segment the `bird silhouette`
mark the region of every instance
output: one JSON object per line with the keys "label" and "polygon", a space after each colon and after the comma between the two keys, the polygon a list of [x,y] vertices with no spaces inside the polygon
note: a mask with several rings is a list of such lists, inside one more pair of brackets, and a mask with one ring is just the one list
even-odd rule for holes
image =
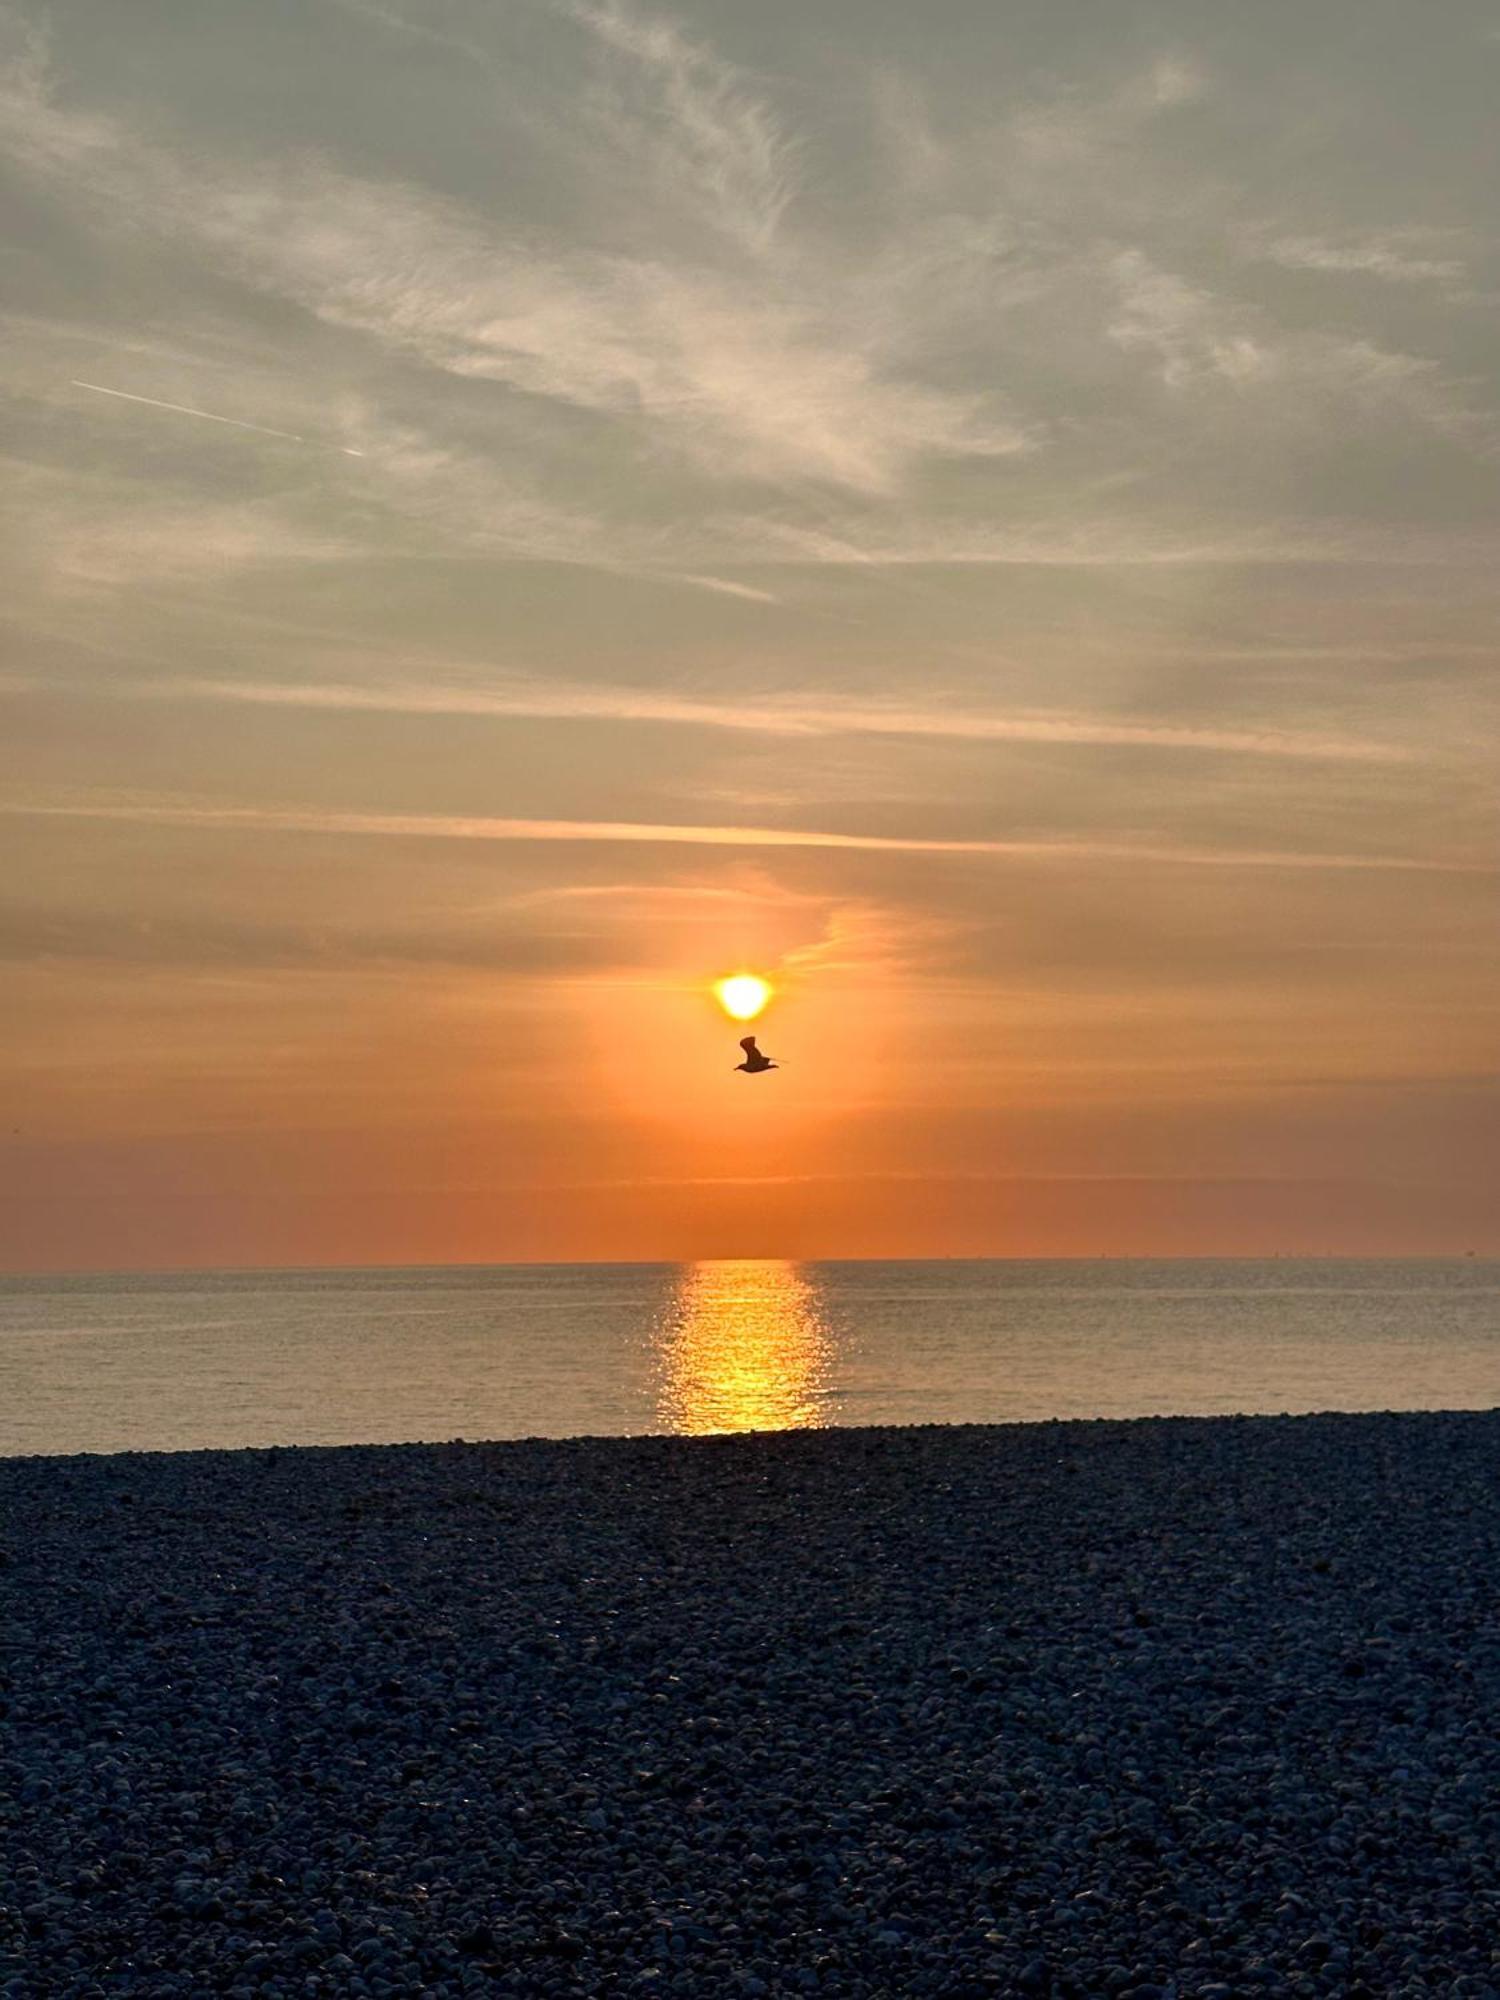
{"label": "bird silhouette", "polygon": [[741,1038],[739,1045],[745,1053],[745,1060],[740,1064],[735,1066],[737,1070],[752,1074],[758,1074],[780,1066],[766,1056],[758,1049],[754,1035]]}

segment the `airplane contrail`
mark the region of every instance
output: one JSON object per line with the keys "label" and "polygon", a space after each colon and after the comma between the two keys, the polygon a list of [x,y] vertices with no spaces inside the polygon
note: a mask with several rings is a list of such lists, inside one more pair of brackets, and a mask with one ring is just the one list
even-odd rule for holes
{"label": "airplane contrail", "polygon": [[[70,377],[70,385],[94,392],[259,433],[304,444],[312,442],[303,436],[206,411],[77,379]],[[336,447],[345,455],[363,457],[364,453],[347,447]]]}

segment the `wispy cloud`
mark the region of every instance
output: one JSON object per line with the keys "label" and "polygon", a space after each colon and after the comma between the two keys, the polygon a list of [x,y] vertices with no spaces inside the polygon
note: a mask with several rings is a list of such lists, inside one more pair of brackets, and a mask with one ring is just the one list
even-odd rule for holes
{"label": "wispy cloud", "polygon": [[[449,375],[486,381],[626,423],[647,418],[660,441],[717,474],[818,480],[872,494],[892,492],[923,455],[995,456],[1028,448],[1026,429],[984,410],[982,399],[900,377],[813,292],[750,267],[628,251],[551,250],[496,228],[473,210],[411,185],[358,178],[315,158],[268,160],[253,176],[178,156],[107,117],[64,109],[54,99],[40,55],[33,49],[4,92],[9,152],[26,169],[80,186],[136,229],[195,244],[229,273],[338,325],[358,330]],[[617,8],[578,10],[597,34],[661,76],[675,128],[707,183],[761,245],[774,221],[772,123],[724,70],[690,48],[672,28],[637,21]]]}
{"label": "wispy cloud", "polygon": [[[1493,550],[1495,532],[1486,525],[1393,524],[1270,512],[1239,521],[1122,511],[1112,516],[1073,509],[1043,509],[1021,526],[972,520],[942,523],[892,508],[877,516],[825,513],[817,526],[773,518],[704,522],[701,533],[723,535],[743,560],[798,567],[873,571],[919,567],[1111,570],[1250,569],[1269,566],[1370,565],[1392,568],[1486,565]],[[1252,424],[1261,411],[1286,434],[1296,431],[1297,401],[1290,397],[1284,406],[1246,401],[1236,414]]]}
{"label": "wispy cloud", "polygon": [[682,571],[666,573],[672,581],[750,602],[774,604],[780,601],[772,592],[740,582],[715,576]]}
{"label": "wispy cloud", "polygon": [[[1475,562],[1486,537],[1453,524],[1414,529],[1353,497],[1308,520],[1202,498],[1187,467],[1237,460],[1253,486],[1266,426],[1328,456],[1346,448],[1348,417],[1400,444],[1407,426],[1487,454],[1497,441],[1477,383],[1340,315],[1334,328],[1281,325],[1266,298],[1232,299],[1194,274],[1192,225],[1238,247],[1242,279],[1257,261],[1366,272],[1406,284],[1457,261],[1443,230],[1253,231],[1212,214],[1213,188],[1164,211],[1160,133],[1221,86],[1188,47],[1091,78],[1088,87],[1034,78],[977,130],[947,129],[906,77],[888,78],[907,163],[872,193],[859,242],[839,242],[823,206],[800,198],[808,159],[782,82],[737,67],[670,16],[610,0],[558,0],[535,16],[558,41],[550,79],[509,58],[504,25],[478,10],[446,9],[439,23],[369,0],[342,12],[387,58],[401,30],[504,81],[504,115],[578,174],[583,227],[502,219],[481,199],[338,165],[332,151],[193,152],[154,126],[81,104],[50,73],[42,37],[25,37],[2,87],[6,151],[101,231],[190,253],[213,286],[230,280],[345,335],[363,379],[407,400],[398,416],[369,399],[338,448],[364,454],[361,494],[346,497],[353,545],[384,556],[401,535],[416,556],[448,551],[591,564],[751,601],[774,592],[731,566],[1175,566],[1324,561]],[[87,374],[96,387],[259,431],[309,434],[282,409],[230,404],[156,363],[143,373]],[[1095,406],[1100,370],[1112,370],[1109,422]]]}
{"label": "wispy cloud", "polygon": [[1118,303],[1106,333],[1118,347],[1146,358],[1163,385],[1192,402],[1197,412],[1252,418],[1259,431],[1271,426],[1296,437],[1303,448],[1354,416],[1362,425],[1417,426],[1476,453],[1489,455],[1500,437],[1493,414],[1474,403],[1471,384],[1450,375],[1435,359],[1398,350],[1360,333],[1278,325],[1264,308],[1232,300],[1159,265],[1137,247],[1112,254],[1108,267]]}
{"label": "wispy cloud", "polygon": [[1466,860],[1372,853],[1342,853],[1065,839],[1041,840],[965,839],[863,834],[796,828],[524,818],[472,815],[363,812],[331,809],[217,805],[190,801],[94,800],[0,802],[0,815],[23,818],[89,820],[192,829],[342,837],[487,842],[683,845],[735,848],[816,849],[963,856],[1046,862],[1107,862],[1135,865],[1476,875],[1500,875],[1500,865]]}
{"label": "wispy cloud", "polygon": [[241,572],[286,565],[304,568],[349,557],[359,544],[318,515],[302,495],[240,500],[178,492],[103,474],[70,476],[56,469],[11,461],[6,464],[1,507],[8,556],[31,584],[45,578],[51,588],[137,587],[144,581],[210,582]]}
{"label": "wispy cloud", "polygon": [[908,905],[893,906],[868,900],[838,901],[826,910],[820,936],[785,952],[775,967],[780,977],[799,980],[853,972],[864,978],[877,978],[919,968],[929,969],[937,962],[949,940],[964,926],[949,918]]}
{"label": "wispy cloud", "polygon": [[619,150],[644,156],[656,170],[658,185],[672,199],[701,203],[709,221],[755,251],[767,250],[794,189],[795,151],[766,103],[755,95],[745,77],[707,48],[693,43],[669,17],[635,12],[613,0],[601,6],[565,0],[561,10],[583,25],[634,74],[635,99],[617,89],[594,99],[591,107],[595,124],[609,132]]}
{"label": "wispy cloud", "polygon": [[1373,277],[1397,284],[1424,285],[1463,280],[1467,268],[1461,258],[1435,252],[1451,239],[1451,233],[1419,229],[1396,229],[1334,238],[1314,235],[1253,232],[1245,240],[1246,255],[1289,269]]}
{"label": "wispy cloud", "polygon": [[1284,389],[1302,380],[1364,396],[1397,396],[1434,375],[1433,364],[1408,355],[1384,351],[1369,341],[1322,334],[1283,334],[1267,328],[1262,317],[1154,264],[1142,251],[1133,249],[1114,254],[1110,266],[1120,307],[1107,332],[1122,347],[1145,351],[1158,359],[1162,381],[1175,389],[1213,380],[1243,389],[1276,383]]}
{"label": "wispy cloud", "polygon": [[924,706],[851,700],[715,700],[660,691],[521,680],[475,688],[442,687],[420,682],[397,685],[282,683],[247,680],[221,681],[188,678],[121,684],[116,692],[151,698],[342,711],[612,721],[710,728],[785,736],[885,735],[983,742],[1020,742],[1243,755],[1308,760],[1388,763],[1406,761],[1411,753],[1402,746],[1352,738],[1266,729],[1236,729],[1084,715],[978,713],[944,705]]}

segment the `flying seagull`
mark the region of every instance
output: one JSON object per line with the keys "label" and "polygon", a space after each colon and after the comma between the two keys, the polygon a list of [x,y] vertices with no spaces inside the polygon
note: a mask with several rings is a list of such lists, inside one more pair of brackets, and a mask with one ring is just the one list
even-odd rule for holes
{"label": "flying seagull", "polygon": [[779,1067],[777,1063],[771,1060],[758,1049],[754,1035],[741,1038],[739,1045],[745,1053],[745,1060],[740,1064],[735,1066],[737,1070],[752,1074],[757,1074]]}

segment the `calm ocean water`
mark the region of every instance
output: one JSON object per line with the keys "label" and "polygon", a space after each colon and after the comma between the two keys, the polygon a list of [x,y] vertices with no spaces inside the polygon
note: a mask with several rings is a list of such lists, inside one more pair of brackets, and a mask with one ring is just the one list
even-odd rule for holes
{"label": "calm ocean water", "polygon": [[680,1266],[526,1266],[0,1279],[0,1454],[751,1429],[1199,1413],[1487,1407],[1500,1403],[1500,1262],[1275,1261],[853,1263],[717,1262]]}

